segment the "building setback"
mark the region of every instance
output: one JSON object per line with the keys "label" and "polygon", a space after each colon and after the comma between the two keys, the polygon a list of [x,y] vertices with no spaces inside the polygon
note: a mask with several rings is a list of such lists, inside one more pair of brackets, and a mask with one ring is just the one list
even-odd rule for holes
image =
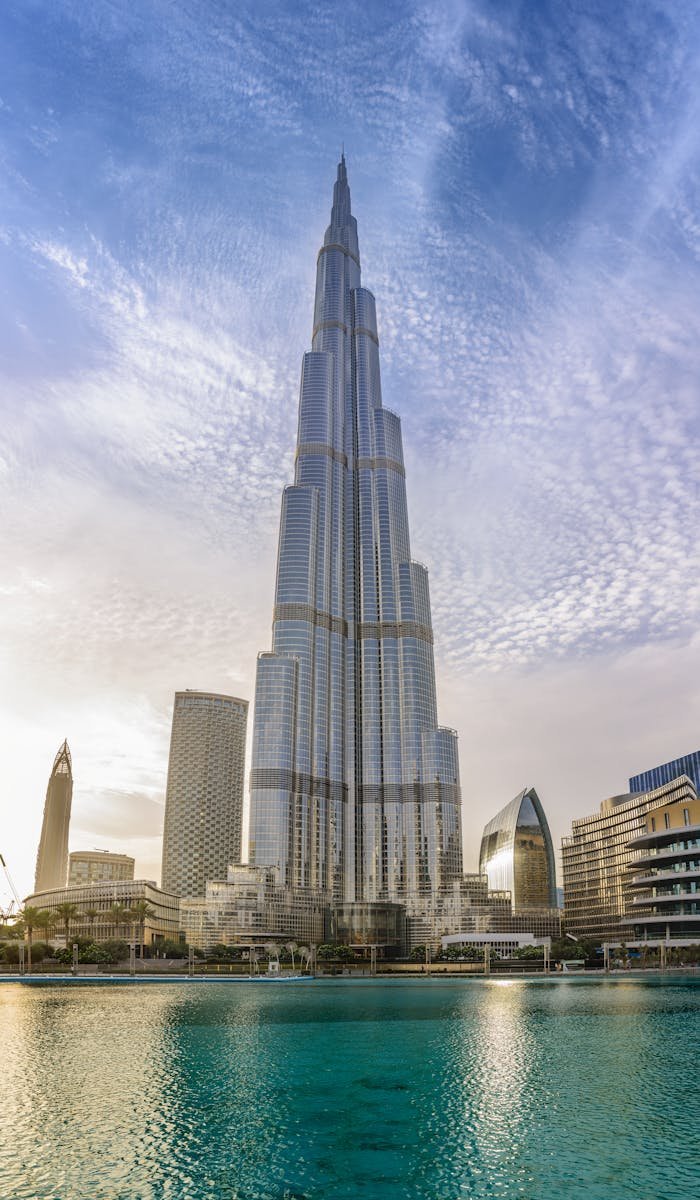
{"label": "building setback", "polygon": [[208,880],[226,878],[227,867],[241,860],[241,845],[246,733],[248,702],[232,696],[194,691],[175,693],[165,806],[162,863],[162,886],[166,892],[182,896],[204,896]]}
{"label": "building setback", "polygon": [[462,877],[460,790],[456,733],[438,725],[427,568],[411,559],[400,419],[382,405],[375,299],[361,284],[356,218],[352,214],[344,156],[337,169],[330,223],[318,256],[312,348],[302,362],[295,478],[283,493],[271,652],[258,656],[251,777],[250,862],[275,869],[280,886],[313,890],[339,903],[398,902],[417,913]]}
{"label": "building setback", "polygon": [[68,844],[73,785],[71,754],[65,740],[55,757],[47,788],[40,841],[38,850],[35,877],[35,891],[65,886],[66,882],[68,862]]}

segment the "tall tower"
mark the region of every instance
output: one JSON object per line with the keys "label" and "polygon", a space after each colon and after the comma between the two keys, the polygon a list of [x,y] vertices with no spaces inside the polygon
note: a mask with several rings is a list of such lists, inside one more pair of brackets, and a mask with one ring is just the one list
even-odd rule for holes
{"label": "tall tower", "polygon": [[47,788],[41,834],[37,858],[34,892],[38,892],[66,886],[68,861],[68,844],[73,785],[71,754],[65,740],[55,757]]}
{"label": "tall tower", "polygon": [[246,731],[248,702],[231,696],[193,691],[175,693],[166,796],[162,860],[162,889],[186,897],[204,896],[208,880],[225,879],[229,864],[240,862]]}
{"label": "tall tower", "polygon": [[361,285],[358,241],[343,155],[337,171],[330,222],[318,257],[312,347],[302,362],[295,480],[283,493],[271,652],[258,657],[251,779],[250,862],[277,867],[282,884],[316,889],[339,901],[395,901],[434,896],[462,875],[459,777],[456,733],[437,725],[433,645],[427,570],[411,559],[400,423],[398,416],[382,406],[374,296]]}

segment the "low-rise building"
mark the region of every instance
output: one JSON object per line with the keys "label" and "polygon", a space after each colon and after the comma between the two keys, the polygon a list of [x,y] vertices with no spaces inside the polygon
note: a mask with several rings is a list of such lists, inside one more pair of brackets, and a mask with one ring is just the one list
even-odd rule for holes
{"label": "low-rise building", "polygon": [[64,923],[58,912],[58,906],[65,903],[76,904],[77,914],[70,922],[70,932],[72,936],[88,937],[98,942],[112,939],[131,940],[140,939],[140,927],[126,915],[138,902],[145,901],[153,912],[146,918],[144,926],[144,945],[153,945],[162,940],[180,940],[179,897],[161,890],[153,881],[139,880],[124,880],[74,885],[36,893],[26,898],[25,904],[54,914],[56,919],[51,936],[52,941],[64,941]]}

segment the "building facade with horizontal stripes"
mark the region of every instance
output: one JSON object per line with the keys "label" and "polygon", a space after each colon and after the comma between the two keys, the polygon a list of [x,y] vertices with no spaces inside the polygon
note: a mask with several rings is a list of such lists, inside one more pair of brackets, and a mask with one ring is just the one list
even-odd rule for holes
{"label": "building facade with horizontal stripes", "polygon": [[271,648],[258,657],[250,793],[250,863],[273,869],[282,887],[319,893],[336,903],[402,903],[409,914],[449,890],[462,878],[461,803],[456,732],[438,725],[430,600],[426,567],[411,558],[400,419],[382,405],[375,299],[362,285],[356,220],[352,213],[344,156],[337,169],[330,223],[318,256],[312,346],[302,363],[294,482],[283,492]]}

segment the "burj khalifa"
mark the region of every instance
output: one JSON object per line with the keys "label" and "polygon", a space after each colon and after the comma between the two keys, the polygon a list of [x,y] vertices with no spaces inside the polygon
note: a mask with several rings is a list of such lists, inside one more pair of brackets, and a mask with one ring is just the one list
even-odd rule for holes
{"label": "burj khalifa", "polygon": [[357,231],[343,155],[338,166],[330,220],[318,257],[312,344],[302,363],[294,482],[283,492],[271,648],[258,656],[250,792],[250,863],[275,868],[281,886],[313,890],[336,902],[389,901],[406,904],[436,897],[462,877],[461,804],[456,733],[438,725],[430,600],[426,567],[411,558],[400,418],[382,404],[375,297],[362,285]]}

